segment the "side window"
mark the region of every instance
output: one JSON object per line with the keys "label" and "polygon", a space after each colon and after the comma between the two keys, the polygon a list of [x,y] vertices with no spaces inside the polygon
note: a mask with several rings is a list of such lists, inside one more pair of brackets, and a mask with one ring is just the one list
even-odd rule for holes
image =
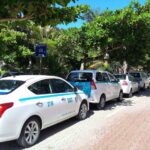
{"label": "side window", "polygon": [[40,81],[39,81],[29,86],[28,89],[34,93],[38,95],[43,94],[50,94],[51,92],[51,88],[49,80],[42,80]]}
{"label": "side window", "polygon": [[118,80],[111,74],[108,74],[108,75],[110,79],[110,81],[114,82]]}
{"label": "side window", "polygon": [[96,80],[99,81],[103,81],[103,78],[102,73],[98,72],[96,74]]}
{"label": "side window", "polygon": [[129,75],[129,80],[133,82],[135,81],[135,78],[134,77]]}
{"label": "side window", "polygon": [[92,79],[93,74],[91,73],[87,73],[89,72],[85,73],[80,73],[80,78],[86,80],[87,81],[91,81]]}
{"label": "side window", "polygon": [[103,81],[108,82],[110,81],[107,73],[102,73],[103,79]]}
{"label": "side window", "polygon": [[59,79],[51,79],[51,82],[50,80],[52,87],[52,92],[55,93],[59,93],[72,92],[74,91],[72,87],[64,81]]}
{"label": "side window", "polygon": [[12,76],[8,73],[6,73],[1,76],[5,77]]}
{"label": "side window", "polygon": [[143,72],[143,78],[147,78],[147,73],[145,72]]}

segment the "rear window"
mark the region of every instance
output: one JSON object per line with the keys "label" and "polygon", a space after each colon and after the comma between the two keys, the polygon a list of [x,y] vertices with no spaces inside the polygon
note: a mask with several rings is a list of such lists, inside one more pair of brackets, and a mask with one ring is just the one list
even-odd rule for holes
{"label": "rear window", "polygon": [[140,73],[131,73],[129,74],[136,78],[140,78]]}
{"label": "rear window", "polygon": [[67,79],[69,81],[91,81],[93,77],[93,74],[92,73],[82,72],[73,72],[71,73],[70,73]]}
{"label": "rear window", "polygon": [[0,80],[0,95],[7,94],[8,94],[16,89],[24,83],[24,81],[12,80]]}
{"label": "rear window", "polygon": [[126,75],[114,75],[117,79],[121,79],[125,80],[126,79]]}

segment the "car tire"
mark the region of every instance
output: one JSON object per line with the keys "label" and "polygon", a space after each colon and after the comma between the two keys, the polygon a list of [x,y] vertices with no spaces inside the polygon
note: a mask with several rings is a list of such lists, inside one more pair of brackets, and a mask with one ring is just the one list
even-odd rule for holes
{"label": "car tire", "polygon": [[120,91],[119,96],[117,100],[120,102],[124,101],[123,100],[123,93],[124,92]]}
{"label": "car tire", "polygon": [[102,95],[98,104],[96,105],[98,110],[101,110],[105,108],[106,99],[105,95]]}
{"label": "car tire", "polygon": [[143,90],[146,90],[146,85],[144,83]]}
{"label": "car tire", "polygon": [[87,118],[88,108],[87,104],[84,102],[82,102],[80,106],[79,112],[77,116],[78,120],[83,120]]}
{"label": "car tire", "polygon": [[22,147],[27,148],[33,145],[38,141],[40,133],[40,124],[38,120],[39,119],[34,118],[30,118],[32,119],[27,120],[23,127],[19,138],[18,137],[17,143]]}
{"label": "car tire", "polygon": [[133,96],[132,89],[131,89],[128,95],[128,98],[131,98]]}
{"label": "car tire", "polygon": [[140,88],[138,86],[136,93],[139,93],[140,92]]}

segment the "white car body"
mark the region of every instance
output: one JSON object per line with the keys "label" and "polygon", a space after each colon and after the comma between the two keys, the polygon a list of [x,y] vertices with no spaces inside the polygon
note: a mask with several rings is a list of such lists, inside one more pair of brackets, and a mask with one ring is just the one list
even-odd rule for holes
{"label": "white car body", "polygon": [[136,82],[133,76],[126,74],[119,74],[114,76],[119,79],[119,82],[123,91],[124,94],[128,94],[128,95],[136,92],[140,89],[139,88],[138,82]]}
{"label": "white car body", "polygon": [[[101,96],[104,95],[106,99],[105,100],[106,102],[114,99],[118,98],[120,93],[122,90],[120,85],[117,81],[115,77],[113,75],[106,71],[89,70],[78,70],[74,71],[71,71],[69,75],[67,77],[68,82],[70,80],[68,79],[71,74],[82,73],[80,74],[85,73],[87,73],[92,75],[91,77],[92,82],[94,82],[96,88],[91,88],[91,94],[89,98],[89,102],[91,103],[98,104],[100,101]],[[101,75],[105,75],[105,81],[103,77],[101,79]]]}
{"label": "white car body", "polygon": [[34,116],[38,117],[41,121],[41,129],[44,129],[58,123],[75,116],[78,115],[79,109],[82,102],[85,101],[87,104],[89,110],[89,105],[87,100],[87,96],[81,91],[73,91],[62,93],[53,93],[38,95],[32,92],[27,88],[31,86],[31,85],[37,82],[42,80],[46,80],[57,79],[63,81],[73,89],[74,89],[74,87],[68,83],[68,82],[61,78],[53,76],[31,75],[20,75],[22,76],[10,77],[4,78],[0,80],[18,80],[25,81],[25,83],[23,84],[15,90],[8,94],[4,95],[0,95],[0,110],[3,103],[8,103],[12,102],[13,106],[5,111],[1,117],[0,118],[0,142],[8,141],[18,139],[21,133],[23,126],[27,120],[33,116]]}
{"label": "white car body", "polygon": [[139,88],[140,88],[144,89],[149,87],[149,80],[147,74],[144,72],[131,72],[130,74],[135,77],[139,84]]}

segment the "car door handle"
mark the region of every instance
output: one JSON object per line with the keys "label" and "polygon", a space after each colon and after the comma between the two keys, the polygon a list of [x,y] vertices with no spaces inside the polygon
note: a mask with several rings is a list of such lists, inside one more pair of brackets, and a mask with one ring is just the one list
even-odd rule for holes
{"label": "car door handle", "polygon": [[41,102],[37,102],[36,105],[40,107],[43,107],[43,103]]}
{"label": "car door handle", "polygon": [[60,100],[65,101],[66,101],[66,98],[63,98]]}

